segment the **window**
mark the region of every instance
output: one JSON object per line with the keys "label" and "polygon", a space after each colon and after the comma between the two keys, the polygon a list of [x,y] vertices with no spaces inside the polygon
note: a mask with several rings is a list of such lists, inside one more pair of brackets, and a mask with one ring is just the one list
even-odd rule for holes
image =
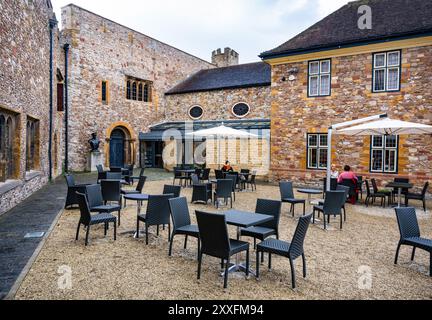
{"label": "window", "polygon": [[250,108],[248,104],[242,102],[234,105],[232,109],[232,113],[237,117],[239,118],[243,118],[247,116],[250,112]]}
{"label": "window", "polygon": [[401,51],[395,51],[391,52],[374,54],[373,69],[373,92],[384,92],[399,91],[400,89]]}
{"label": "window", "polygon": [[146,102],[151,102],[151,90],[152,82],[144,80],[141,80],[136,78],[128,77],[128,79],[126,82],[126,99],[128,100],[132,100]]}
{"label": "window", "polygon": [[131,100],[131,81],[127,81],[126,95],[126,99]]}
{"label": "window", "polygon": [[143,101],[143,85],[141,82],[138,87],[138,101]]}
{"label": "window", "polygon": [[102,103],[107,104],[108,102],[108,95],[109,97],[108,88],[108,82],[106,81],[102,81],[101,84],[101,99]]}
{"label": "window", "polygon": [[398,136],[372,136],[371,141],[371,172],[394,173],[398,173],[398,148],[399,140]]}
{"label": "window", "polygon": [[59,112],[63,112],[64,110],[64,84],[62,83],[58,83],[57,86],[57,111]]}
{"label": "window", "polygon": [[39,121],[29,118],[28,118],[27,122],[26,131],[26,171],[28,172],[37,169],[38,157],[39,152],[38,150],[39,142],[38,144],[39,128]]}
{"label": "window", "polygon": [[327,169],[328,142],[328,134],[308,134],[307,139],[307,165],[308,169],[318,169],[323,170]]}
{"label": "window", "polygon": [[149,84],[145,84],[144,87],[144,92],[143,94],[144,100],[142,101],[146,102],[150,102],[150,95],[149,88]]}
{"label": "window", "polygon": [[10,179],[14,179],[16,175],[15,170],[20,167],[17,162],[18,158],[14,156],[16,139],[20,139],[16,131],[16,115],[0,109],[0,182],[4,182]]}
{"label": "window", "polygon": [[308,84],[308,96],[310,97],[327,96],[331,95],[331,60],[320,60],[318,61],[313,61],[309,62],[308,79],[309,79]]}
{"label": "window", "polygon": [[134,100],[137,100],[137,83],[135,82],[133,82],[132,87],[132,98],[130,99]]}
{"label": "window", "polygon": [[189,109],[189,114],[190,118],[194,119],[195,120],[200,119],[203,115],[204,112],[202,107],[197,105],[198,106],[194,106]]}

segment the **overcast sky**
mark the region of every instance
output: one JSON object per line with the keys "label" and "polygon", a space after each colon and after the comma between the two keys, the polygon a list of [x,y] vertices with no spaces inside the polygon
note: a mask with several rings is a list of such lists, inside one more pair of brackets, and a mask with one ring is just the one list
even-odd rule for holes
{"label": "overcast sky", "polygon": [[273,48],[281,44],[326,16],[348,2],[348,0],[180,0],[83,0],[52,0],[53,5],[59,21],[61,16],[61,8],[71,2],[86,9],[134,29],[152,37],[209,61],[211,57],[211,52],[218,48],[231,47],[239,53],[241,64],[259,60],[258,55],[262,52]]}

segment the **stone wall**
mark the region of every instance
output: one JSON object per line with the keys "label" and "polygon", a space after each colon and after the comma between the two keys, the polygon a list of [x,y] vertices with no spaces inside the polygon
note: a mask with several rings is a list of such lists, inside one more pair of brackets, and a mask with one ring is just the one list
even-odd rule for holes
{"label": "stone wall", "polygon": [[[401,91],[390,93],[372,93],[372,54],[365,54],[332,58],[332,97],[307,98],[307,62],[278,65],[272,67],[272,180],[289,179],[299,184],[320,184],[319,180],[325,176],[325,171],[306,170],[306,133],[327,133],[329,125],[377,114],[388,113],[391,118],[432,125],[432,93],[430,86],[432,75],[432,46],[402,49]],[[425,136],[400,136],[399,167],[399,175],[408,177],[420,188],[427,180],[432,181],[432,142],[431,135]],[[370,159],[370,137],[358,138],[336,136],[333,141],[335,145],[332,156],[340,171],[345,164],[351,165],[358,174],[368,178],[373,176],[383,185],[395,177],[391,174],[373,174],[369,173]],[[296,81],[282,81],[288,70],[295,67],[300,70]]]}
{"label": "stone wall", "polygon": [[[0,1],[0,108],[15,113],[17,122],[15,134],[14,151],[14,157],[16,167],[14,181],[10,180],[0,184],[0,214],[8,210],[40,188],[48,181],[49,170],[48,161],[49,119],[49,20],[53,15],[52,9],[48,7],[46,1],[38,0],[32,1],[14,0]],[[39,121],[39,140],[35,143],[39,144],[38,165],[34,172],[26,173],[26,126],[27,116]],[[54,90],[54,132],[61,136],[62,131],[63,115],[56,112],[56,95]],[[62,63],[56,49],[58,45],[58,29],[54,28],[54,73],[57,66],[61,67]],[[57,165],[57,170],[53,171],[54,175],[61,173],[61,156],[58,152]],[[61,151],[60,139],[57,149]],[[57,84],[54,75],[54,89]]]}
{"label": "stone wall", "polygon": [[[104,153],[105,166],[109,166],[109,141],[112,130],[119,126],[123,128],[127,134],[132,152],[131,162],[138,163],[138,147],[137,138],[139,133],[149,131],[149,126],[163,121],[165,117],[165,106],[164,93],[190,75],[202,69],[215,67],[209,63],[140,33],[73,5],[69,5],[62,10],[63,38],[71,44],[70,79],[70,165],[72,170],[83,171],[86,166],[86,159],[89,149],[87,142],[93,132],[97,132],[102,142],[101,149]],[[126,100],[126,76],[130,76],[153,82],[152,98],[150,103]],[[100,99],[101,81],[108,81],[109,100],[107,104],[103,104]]]}

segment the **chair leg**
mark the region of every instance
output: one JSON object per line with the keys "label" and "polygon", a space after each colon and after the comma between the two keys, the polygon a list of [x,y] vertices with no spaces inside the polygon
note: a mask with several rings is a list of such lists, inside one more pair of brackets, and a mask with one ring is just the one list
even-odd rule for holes
{"label": "chair leg", "polygon": [[201,250],[201,244],[199,236],[197,239],[198,243],[197,245],[198,247],[198,251],[197,249],[198,253],[197,254],[199,258],[199,253]]}
{"label": "chair leg", "polygon": [[221,270],[223,270],[224,269],[225,261],[224,259],[221,259]]}
{"label": "chair leg", "polygon": [[159,236],[160,232],[160,225],[157,225],[157,236]]}
{"label": "chair leg", "polygon": [[171,232],[171,225],[169,222],[168,227],[168,242],[170,242]]}
{"label": "chair leg", "polygon": [[347,219],[346,209],[344,205],[343,208],[342,207],[344,214],[344,220],[346,223]]}
{"label": "chair leg", "polygon": [[256,250],[257,246],[257,241],[255,237],[254,239],[254,250]]}
{"label": "chair leg", "polygon": [[402,244],[400,243],[399,242],[398,247],[396,253],[395,262],[393,263],[397,265],[398,261],[399,254],[400,250]]}
{"label": "chair leg", "polygon": [[187,249],[188,235],[185,236],[184,249]]}
{"label": "chair leg", "polygon": [[315,224],[315,210],[313,210],[313,224]]}
{"label": "chair leg", "polygon": [[108,228],[107,223],[104,223],[104,236],[106,237],[107,236],[107,232]]}
{"label": "chair leg", "polygon": [[341,214],[340,216],[340,228],[342,231],[343,227],[343,218]]}
{"label": "chair leg", "polygon": [[325,214],[323,219],[324,223],[324,230],[327,230],[327,226]]}
{"label": "chair leg", "polygon": [[137,219],[136,233],[136,237],[138,240],[139,236],[139,220]]}
{"label": "chair leg", "polygon": [[246,252],[246,277],[249,277],[250,261],[250,252],[248,247],[248,250]]}
{"label": "chair leg", "polygon": [[292,288],[295,289],[296,287],[296,281],[295,272],[293,260],[291,258],[289,259],[291,268],[292,284]]}
{"label": "chair leg", "polygon": [[423,199],[423,208],[425,213],[427,210],[426,205],[426,201],[427,200]]}
{"label": "chair leg", "polygon": [[88,225],[87,228],[86,233],[85,246],[89,245],[88,244],[89,235],[90,229],[90,225]]}
{"label": "chair leg", "polygon": [[230,258],[228,258],[226,264],[225,270],[224,281],[224,289],[227,289],[228,283],[228,278],[229,268],[230,262]]}
{"label": "chair leg", "polygon": [[119,209],[118,214],[118,226],[122,225],[121,224],[121,212]]}
{"label": "chair leg", "polygon": [[146,245],[150,244],[149,243],[149,237],[148,226],[146,222],[145,233],[146,231]]}
{"label": "chair leg", "polygon": [[256,254],[256,278],[259,279],[260,266],[259,255],[260,252],[257,249]]}
{"label": "chair leg", "polygon": [[412,252],[411,261],[414,261],[416,252],[416,247],[414,247]]}
{"label": "chair leg", "polygon": [[175,235],[174,231],[173,234],[172,234],[170,243],[169,248],[169,255],[171,258],[172,254],[172,248]]}
{"label": "chair leg", "polygon": [[117,223],[115,220],[114,225],[114,241],[118,240],[117,239]]}
{"label": "chair leg", "polygon": [[304,252],[302,255],[303,267],[303,277],[306,278],[307,276],[307,267],[306,260]]}
{"label": "chair leg", "polygon": [[81,221],[78,225],[76,235],[76,241],[78,241],[79,237],[80,228],[81,224]]}
{"label": "chair leg", "polygon": [[269,255],[268,269],[271,270],[272,266],[272,255],[270,252]]}
{"label": "chair leg", "polygon": [[197,279],[199,280],[201,277],[201,271],[202,261],[203,255],[201,251],[199,254],[198,260],[198,264]]}
{"label": "chair leg", "polygon": [[303,203],[303,216],[307,215],[306,214],[306,203]]}

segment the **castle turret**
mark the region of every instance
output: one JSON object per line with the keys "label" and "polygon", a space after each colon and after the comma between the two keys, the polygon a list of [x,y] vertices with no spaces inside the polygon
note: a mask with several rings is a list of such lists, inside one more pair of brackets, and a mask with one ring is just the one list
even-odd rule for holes
{"label": "castle turret", "polygon": [[239,63],[239,54],[231,48],[228,47],[223,50],[223,53],[221,49],[218,49],[212,52],[212,63],[218,66],[219,67],[225,67],[229,66],[238,65]]}

